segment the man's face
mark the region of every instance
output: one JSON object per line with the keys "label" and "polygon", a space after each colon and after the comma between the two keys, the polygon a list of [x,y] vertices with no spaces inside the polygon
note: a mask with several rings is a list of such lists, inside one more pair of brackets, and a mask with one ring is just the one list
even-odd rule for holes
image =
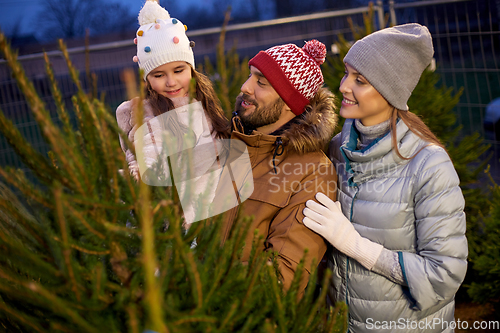
{"label": "man's face", "polygon": [[268,81],[258,69],[251,65],[249,77],[241,88],[241,93],[237,98],[235,108],[243,123],[249,124],[255,127],[260,127],[274,123],[279,119],[282,112],[286,109],[286,105]]}

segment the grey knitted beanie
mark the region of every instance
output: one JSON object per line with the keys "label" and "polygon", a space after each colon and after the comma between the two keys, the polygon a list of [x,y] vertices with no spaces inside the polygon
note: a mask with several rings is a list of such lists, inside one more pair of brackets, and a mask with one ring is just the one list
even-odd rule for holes
{"label": "grey knitted beanie", "polygon": [[422,73],[431,62],[434,52],[431,35],[426,27],[415,23],[410,23],[380,30],[369,35],[356,42],[350,49],[345,57],[344,62],[350,65],[366,78],[375,89],[393,106],[401,110],[408,110],[407,102]]}

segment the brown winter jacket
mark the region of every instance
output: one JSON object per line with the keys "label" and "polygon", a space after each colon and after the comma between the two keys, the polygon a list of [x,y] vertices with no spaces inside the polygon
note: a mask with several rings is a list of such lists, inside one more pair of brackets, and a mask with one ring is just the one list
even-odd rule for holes
{"label": "brown winter jacket", "polygon": [[[322,237],[303,225],[303,211],[306,201],[314,198],[317,192],[322,192],[336,200],[337,191],[337,176],[333,165],[322,150],[332,137],[336,124],[337,116],[335,111],[333,94],[322,88],[302,115],[296,117],[281,129],[269,135],[255,131],[250,135],[244,135],[242,127],[234,129],[231,136],[231,140],[240,140],[246,143],[253,173],[254,190],[250,197],[239,206],[226,212],[222,230],[223,242],[228,238],[237,215],[254,217],[245,241],[242,257],[243,263],[249,260],[254,230],[264,237],[264,242],[260,243],[258,251],[276,251],[278,255],[279,268],[284,286],[287,291],[290,286],[298,265],[304,254],[304,250],[308,249],[299,290],[303,292],[308,283],[313,259],[317,265],[326,251],[326,245]],[[233,124],[237,127],[239,117],[233,117]]]}

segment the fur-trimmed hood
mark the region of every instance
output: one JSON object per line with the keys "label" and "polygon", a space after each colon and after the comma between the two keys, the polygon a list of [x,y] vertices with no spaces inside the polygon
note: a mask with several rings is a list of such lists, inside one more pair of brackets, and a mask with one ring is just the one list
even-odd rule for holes
{"label": "fur-trimmed hood", "polygon": [[335,104],[335,95],[325,88],[320,88],[315,96],[302,114],[296,117],[281,129],[271,134],[281,136],[284,144],[289,149],[301,154],[323,150],[326,145],[331,139],[337,125],[338,116]]}

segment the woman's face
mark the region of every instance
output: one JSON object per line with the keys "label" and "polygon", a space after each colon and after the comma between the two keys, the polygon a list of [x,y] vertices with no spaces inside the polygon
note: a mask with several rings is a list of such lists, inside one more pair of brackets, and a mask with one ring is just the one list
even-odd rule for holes
{"label": "woman's face", "polygon": [[156,91],[158,94],[168,98],[183,97],[188,94],[190,81],[192,77],[191,68],[185,61],[176,61],[174,62],[167,63],[156,68],[149,73],[147,77],[152,89]]}
{"label": "woman's face", "polygon": [[359,73],[347,63],[345,65],[345,74],[341,81],[339,90],[343,94],[343,98],[340,113],[341,116],[348,119],[359,119],[364,126],[370,126],[378,124],[389,119],[392,113],[393,108],[379,92]]}

